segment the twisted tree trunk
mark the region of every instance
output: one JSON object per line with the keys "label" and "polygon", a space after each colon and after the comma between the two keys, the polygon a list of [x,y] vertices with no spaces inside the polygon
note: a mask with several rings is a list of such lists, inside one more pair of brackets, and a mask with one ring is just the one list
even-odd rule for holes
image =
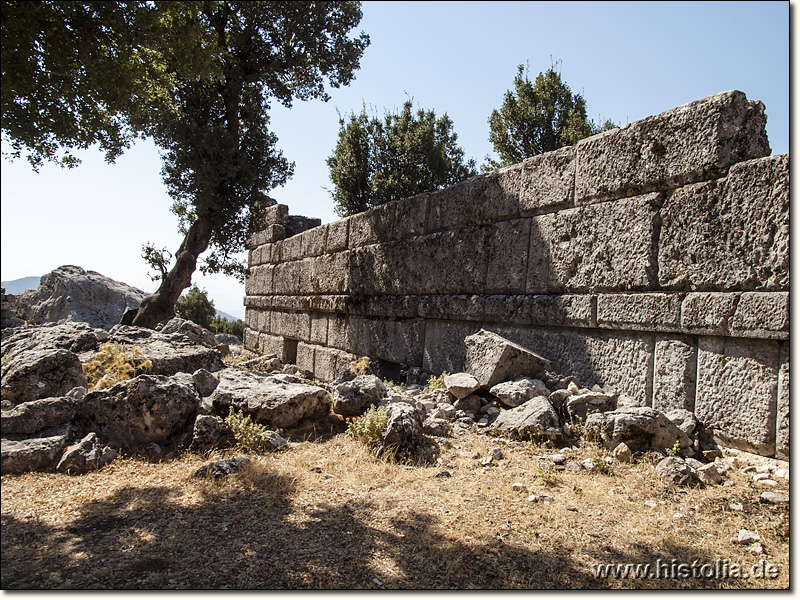
{"label": "twisted tree trunk", "polygon": [[120,323],[153,329],[160,323],[167,321],[175,316],[174,307],[182,292],[190,286],[192,274],[196,269],[198,256],[208,248],[214,230],[213,221],[209,216],[200,216],[190,227],[176,255],[176,262],[174,266],[164,277],[159,288],[153,295],[145,297],[141,302],[138,308],[127,312]]}

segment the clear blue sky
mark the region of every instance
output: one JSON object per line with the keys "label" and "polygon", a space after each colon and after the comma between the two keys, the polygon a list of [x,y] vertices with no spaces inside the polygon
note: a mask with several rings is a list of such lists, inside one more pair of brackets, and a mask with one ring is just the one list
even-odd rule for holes
{"label": "clear blue sky", "polygon": [[[465,155],[481,164],[492,151],[488,138],[488,117],[512,83],[518,64],[529,63],[531,78],[560,60],[562,79],[585,98],[591,119],[628,123],[724,90],[737,89],[766,105],[768,135],[773,154],[789,152],[789,2],[364,2],[361,29],[372,37],[354,82],[349,87],[331,91],[330,102],[296,103],[291,111],[275,106],[271,122],[285,156],[296,163],[293,181],[269,194],[290,207],[290,213],[323,218],[323,223],[337,219],[327,188],[331,187],[325,160],[336,145],[338,130],[337,108],[344,115],[368,105],[378,112],[399,107],[410,96],[419,107],[450,115]],[[113,165],[106,165],[98,152],[86,152],[83,165],[70,171],[49,166],[34,174],[24,160],[2,162],[2,280],[43,274],[63,264],[76,264],[149,291],[154,290],[141,255],[141,245],[149,241],[175,251],[180,243],[176,218],[169,211],[170,201],[161,182],[159,152],[150,142],[140,142]],[[222,276],[203,277],[197,272],[193,281],[207,290],[219,310],[243,317],[243,285]]]}

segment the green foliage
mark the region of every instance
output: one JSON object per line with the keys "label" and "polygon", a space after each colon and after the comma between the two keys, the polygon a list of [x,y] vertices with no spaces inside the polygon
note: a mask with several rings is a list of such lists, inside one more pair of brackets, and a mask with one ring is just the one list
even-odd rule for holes
{"label": "green foliage", "polygon": [[102,345],[96,355],[89,361],[81,365],[87,380],[89,391],[93,391],[108,388],[122,381],[134,378],[136,375],[148,372],[152,369],[152,363],[147,359],[143,358],[141,351],[137,348],[118,343],[109,342]]}
{"label": "green foliage", "polygon": [[431,376],[428,380],[428,384],[424,391],[427,392],[437,389],[445,389],[444,378],[451,374],[447,372],[443,372],[440,376]]}
{"label": "green foliage", "polygon": [[545,72],[539,74],[533,83],[528,77],[527,69],[520,64],[514,82],[514,90],[506,91],[501,108],[493,110],[489,118],[490,132],[489,139],[500,158],[500,162],[489,159],[486,168],[493,168],[518,163],[527,158],[573,144],[584,138],[616,126],[608,120],[601,126],[596,126],[587,117],[585,99],[579,94],[573,94],[553,65]]}
{"label": "green foliage", "polygon": [[437,118],[434,111],[418,110],[414,114],[412,101],[408,100],[398,114],[386,113],[383,119],[368,116],[365,107],[359,115],[352,112],[348,119],[340,118],[339,139],[333,153],[327,161],[335,188],[332,194],[339,216],[351,215],[388,202],[447,187],[477,174],[474,160],[464,161],[464,152],[457,144],[457,136],[453,131],[453,123],[447,115]]}
{"label": "green foliage", "polygon": [[536,466],[535,471],[535,475],[545,483],[548,484],[554,484],[557,478],[557,470],[554,464],[549,461],[540,461]]}
{"label": "green foliage", "polygon": [[239,319],[232,321],[218,315],[213,318],[210,322],[209,329],[216,334],[223,333],[234,335],[241,339],[243,338],[244,328],[245,324],[243,320]]}
{"label": "green foliage", "polygon": [[75,149],[85,149],[97,143],[110,163],[144,130],[152,114],[147,108],[154,100],[168,98],[174,89],[177,75],[192,77],[209,73],[212,67],[203,52],[196,51],[206,42],[198,26],[196,2],[51,2],[2,2],[2,131],[12,147],[11,158],[19,157],[23,149],[35,170],[47,159],[71,168],[81,162],[71,153]]}
{"label": "green foliage", "polygon": [[216,310],[213,301],[209,300],[206,291],[200,289],[194,284],[185,295],[184,293],[175,304],[175,313],[180,317],[191,321],[209,330],[212,320],[216,314]]}
{"label": "green foliage", "polygon": [[379,441],[381,436],[385,430],[387,425],[387,416],[385,408],[372,406],[363,415],[354,418],[349,421],[347,431],[347,435],[357,440],[367,443],[374,443]]}
{"label": "green foliage", "polygon": [[671,457],[675,457],[679,456],[681,448],[680,445],[680,441],[676,440],[674,444],[670,449],[666,449],[666,456]]}
{"label": "green foliage", "polygon": [[264,425],[252,422],[250,416],[231,408],[228,415],[224,420],[231,428],[237,445],[245,450],[252,451],[260,451],[269,448],[269,443],[265,435],[268,430]]}

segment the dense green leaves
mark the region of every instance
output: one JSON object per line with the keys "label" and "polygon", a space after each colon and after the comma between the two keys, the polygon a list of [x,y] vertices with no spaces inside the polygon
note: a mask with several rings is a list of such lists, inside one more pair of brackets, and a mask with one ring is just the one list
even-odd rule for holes
{"label": "dense green leaves", "polygon": [[335,188],[332,193],[338,215],[343,216],[357,213],[381,204],[449,186],[476,174],[474,160],[464,161],[464,152],[457,144],[457,136],[453,131],[453,124],[447,115],[437,118],[434,111],[418,110],[414,114],[411,101],[406,101],[400,113],[394,114],[386,113],[383,119],[368,116],[365,107],[360,114],[351,113],[348,119],[340,118],[340,132],[336,148],[327,161]]}
{"label": "dense green leaves", "polygon": [[601,126],[597,126],[587,118],[585,99],[579,94],[573,94],[554,67],[538,75],[533,83],[529,78],[523,66],[519,64],[517,74],[514,80],[514,90],[506,91],[501,108],[493,110],[489,118],[490,132],[489,139],[500,158],[500,162],[489,160],[489,167],[494,168],[520,162],[526,158],[571,145],[582,139],[616,126],[608,120]]}
{"label": "dense green leaves", "polygon": [[207,292],[193,285],[186,293],[179,298],[175,305],[175,313],[181,318],[192,321],[201,326],[208,329],[216,315],[216,310],[213,301],[208,299]]}
{"label": "dense green leaves", "polygon": [[14,1],[2,3],[2,133],[11,146],[10,158],[19,157],[24,149],[34,169],[48,159],[69,167],[79,163],[72,151],[98,144],[108,160],[113,161],[140,134],[152,115],[148,108],[154,100],[168,98],[175,87],[175,74],[208,74],[210,67],[201,49],[206,42],[196,20],[196,2],[47,2]]}

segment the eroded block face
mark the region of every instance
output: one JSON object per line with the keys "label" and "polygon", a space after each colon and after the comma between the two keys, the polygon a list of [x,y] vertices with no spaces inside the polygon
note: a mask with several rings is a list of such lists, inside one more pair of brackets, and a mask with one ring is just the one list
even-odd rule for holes
{"label": "eroded block face", "polygon": [[524,161],[520,189],[520,216],[527,216],[549,212],[574,205],[575,169],[575,147],[566,147],[558,150],[529,158]]}
{"label": "eroded block face", "polygon": [[697,379],[697,344],[696,339],[684,336],[671,337],[657,336],[655,343],[655,350],[653,380],[653,408],[665,412],[675,409],[682,409],[694,411]]}
{"label": "eroded block face", "polygon": [[759,102],[748,101],[742,92],[733,91],[722,93],[672,109],[660,114],[580,141],[577,146],[576,204],[635,195],[655,190],[671,189],[683,184],[721,177],[729,166],[741,161],[768,156],[770,151],[765,130],[764,106]]}
{"label": "eroded block face", "polygon": [[748,451],[771,456],[775,451],[779,358],[779,346],[778,342],[717,337],[700,337],[698,344],[698,363],[695,411],[699,420],[703,423],[714,427],[715,432],[724,442]]}
{"label": "eroded block face", "polygon": [[789,461],[790,445],[790,388],[789,384],[790,376],[790,364],[789,360],[790,356],[790,344],[787,342],[780,344],[779,370],[778,385],[776,447],[776,457]]}
{"label": "eroded block face", "polygon": [[566,210],[532,218],[526,292],[530,294],[545,294],[602,291],[626,291],[655,289],[655,240],[660,194],[650,194],[645,196]]}
{"label": "eroded block face", "polygon": [[683,187],[668,195],[661,212],[662,221],[658,252],[659,284],[665,288],[699,291],[788,291],[789,277],[789,198],[788,155],[780,155],[735,165],[725,179]]}

